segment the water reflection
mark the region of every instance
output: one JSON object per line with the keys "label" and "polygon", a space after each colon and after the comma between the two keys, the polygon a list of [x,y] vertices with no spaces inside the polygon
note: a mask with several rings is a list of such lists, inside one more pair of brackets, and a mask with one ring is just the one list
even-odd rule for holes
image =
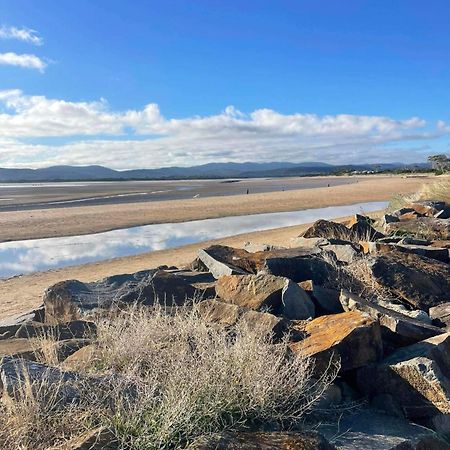
{"label": "water reflection", "polygon": [[9,242],[0,244],[0,277],[5,278],[21,274],[104,260],[116,257],[133,255],[145,252],[169,248],[237,234],[288,226],[311,222],[320,218],[329,219],[336,217],[379,210],[386,206],[386,202],[371,202],[358,204],[334,207],[312,209],[290,212],[261,214],[184,222],[149,225],[90,235]]}

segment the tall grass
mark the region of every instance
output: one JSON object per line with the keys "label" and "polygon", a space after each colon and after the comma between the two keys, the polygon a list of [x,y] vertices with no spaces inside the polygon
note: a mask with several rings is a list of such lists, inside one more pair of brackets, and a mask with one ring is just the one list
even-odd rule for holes
{"label": "tall grass", "polygon": [[421,189],[418,194],[419,199],[428,200],[440,200],[444,201],[448,204],[450,204],[450,177],[445,177],[433,183],[429,184],[425,184]]}
{"label": "tall grass", "polygon": [[[327,373],[319,381],[312,378],[313,365],[310,359],[288,353],[288,339],[273,345],[272,334],[265,329],[241,322],[232,331],[212,325],[200,315],[195,304],[193,308],[168,311],[161,307],[151,308],[134,307],[98,322],[97,356],[84,371],[91,374],[113,374],[118,381],[98,389],[94,396],[89,386],[82,386],[80,403],[62,408],[48,403],[45,396],[36,395],[36,389],[28,389],[16,400],[11,399],[0,412],[0,443],[2,448],[45,448],[54,444],[58,439],[71,437],[81,431],[102,425],[111,429],[121,449],[164,449],[181,448],[201,435],[227,430],[288,428],[296,425],[311,412],[336,373]],[[125,395],[123,385],[133,385],[133,394]],[[11,439],[4,435],[6,427],[13,431]]]}

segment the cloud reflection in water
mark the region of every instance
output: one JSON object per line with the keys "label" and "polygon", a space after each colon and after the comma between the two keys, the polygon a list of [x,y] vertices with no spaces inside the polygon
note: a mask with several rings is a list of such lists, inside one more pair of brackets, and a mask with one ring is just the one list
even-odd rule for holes
{"label": "cloud reflection in water", "polygon": [[271,213],[210,219],[178,223],[155,224],[89,235],[8,242],[0,244],[0,277],[5,278],[21,274],[110,259],[115,257],[128,256],[146,252],[165,249],[238,234],[312,222],[320,218],[327,219],[378,210],[386,207],[386,202],[371,202],[350,205],[312,209],[291,212]]}

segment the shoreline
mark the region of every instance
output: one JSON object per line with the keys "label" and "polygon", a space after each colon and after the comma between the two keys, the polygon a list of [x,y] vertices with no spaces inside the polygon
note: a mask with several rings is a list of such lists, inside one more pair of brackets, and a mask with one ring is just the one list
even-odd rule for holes
{"label": "shoreline", "polygon": [[270,192],[258,194],[221,196],[181,200],[172,200],[143,203],[132,203],[112,205],[82,206],[76,207],[7,212],[0,212],[0,243],[13,241],[92,234],[121,229],[154,224],[184,222],[230,216],[237,216],[290,211],[367,202],[389,200],[393,195],[414,192],[423,184],[432,181],[435,177],[425,176],[414,178],[405,178],[401,176],[372,176],[355,183],[309,189],[289,190],[281,192]]}

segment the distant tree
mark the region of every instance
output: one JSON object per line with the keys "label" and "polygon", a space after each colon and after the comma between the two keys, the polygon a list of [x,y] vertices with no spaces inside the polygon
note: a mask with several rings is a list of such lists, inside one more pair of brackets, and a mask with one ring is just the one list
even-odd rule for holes
{"label": "distant tree", "polygon": [[447,156],[446,154],[440,154],[436,155],[432,155],[428,157],[428,160],[431,164],[433,169],[438,172],[443,173],[450,169],[450,160]]}

